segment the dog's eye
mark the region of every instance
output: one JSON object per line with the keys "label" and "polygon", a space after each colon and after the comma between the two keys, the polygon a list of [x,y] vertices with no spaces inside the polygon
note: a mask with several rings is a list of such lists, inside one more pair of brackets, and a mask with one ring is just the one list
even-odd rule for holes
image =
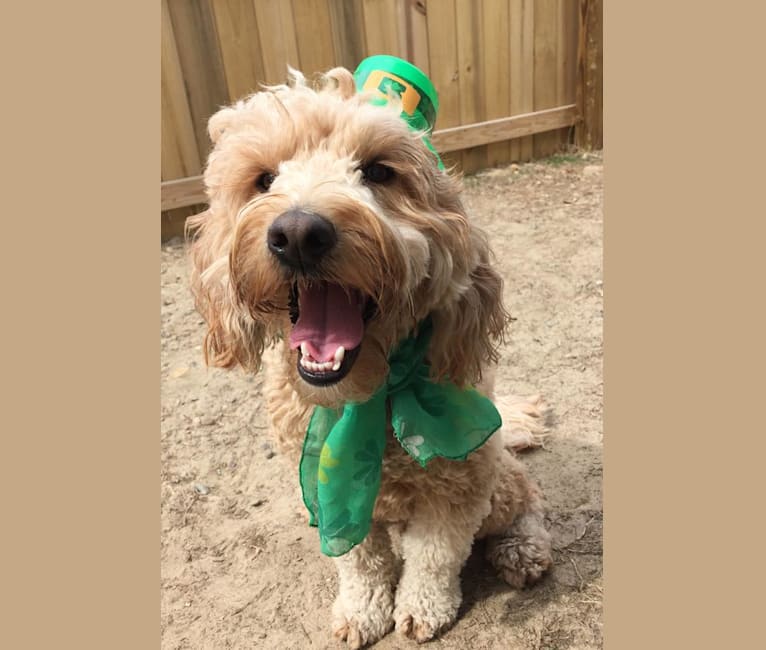
{"label": "dog's eye", "polygon": [[276,177],[273,173],[265,172],[258,176],[255,182],[255,185],[258,190],[263,192],[267,192],[271,186],[274,181]]}
{"label": "dog's eye", "polygon": [[366,182],[378,184],[383,183],[391,179],[394,175],[394,171],[389,167],[380,163],[372,163],[362,168],[362,172],[364,179]]}

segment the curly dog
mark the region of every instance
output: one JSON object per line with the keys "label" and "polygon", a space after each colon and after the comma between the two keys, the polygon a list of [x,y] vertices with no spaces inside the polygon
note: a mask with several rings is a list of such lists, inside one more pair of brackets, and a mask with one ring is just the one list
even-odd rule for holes
{"label": "curly dog", "polygon": [[[291,69],[288,84],[267,88],[214,114],[208,124],[213,147],[204,175],[210,209],[190,219],[193,290],[197,307],[208,325],[204,354],[209,365],[258,371],[264,361],[268,373],[266,399],[272,433],[283,452],[298,468],[313,414],[319,407],[340,413],[346,405],[364,405],[388,380],[393,349],[429,322],[424,361],[432,387],[448,383],[459,391],[477,389],[470,399],[493,399],[493,370],[509,319],[502,303],[502,279],[493,268],[487,237],[467,217],[461,202],[459,178],[440,167],[422,132],[409,127],[394,96],[383,106],[357,90],[351,72],[336,67],[312,85]],[[460,460],[436,455],[425,468],[394,433],[391,401],[386,402],[380,472],[371,474],[377,493],[364,539],[335,557],[340,583],[332,620],[333,634],[354,649],[376,641],[392,630],[423,643],[454,622],[461,602],[460,572],[476,538],[486,538],[487,557],[509,584],[520,588],[537,580],[551,564],[550,534],[545,530],[542,494],[512,451],[543,431],[544,404],[539,398],[513,399],[505,408],[504,426]],[[323,447],[319,475],[332,466]]]}

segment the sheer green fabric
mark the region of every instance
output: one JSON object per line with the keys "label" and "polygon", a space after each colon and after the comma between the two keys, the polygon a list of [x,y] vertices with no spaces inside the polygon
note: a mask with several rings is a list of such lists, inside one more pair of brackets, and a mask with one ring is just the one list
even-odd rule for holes
{"label": "sheer green fabric", "polygon": [[461,461],[486,441],[501,425],[500,415],[490,400],[472,388],[462,390],[450,382],[436,383],[429,380],[429,369],[424,360],[432,330],[430,319],[421,324],[419,333],[401,342],[389,359],[390,370],[387,382],[365,403],[346,403],[342,409],[315,408],[306,434],[300,466],[300,480],[304,502],[310,514],[309,524],[318,527],[322,553],[331,556],[343,555],[365,538],[369,531],[374,507],[380,485],[382,460],[386,443],[387,401],[391,403],[391,422],[396,437],[405,450],[424,467],[435,456]]}

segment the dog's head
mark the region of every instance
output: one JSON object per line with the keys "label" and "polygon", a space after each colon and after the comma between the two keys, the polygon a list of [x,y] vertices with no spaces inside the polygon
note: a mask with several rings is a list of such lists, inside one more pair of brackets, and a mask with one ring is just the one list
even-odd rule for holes
{"label": "dog's head", "polygon": [[392,348],[430,314],[435,325],[428,356],[434,378],[448,378],[460,384],[478,381],[483,365],[494,360],[508,318],[502,306],[502,280],[490,266],[490,251],[484,235],[468,222],[460,200],[458,180],[437,168],[436,159],[423,142],[423,134],[412,131],[400,116],[401,109],[393,97],[386,107],[370,104],[369,97],[356,93],[351,72],[338,67],[324,75],[317,89],[309,88],[301,74],[293,72],[289,85],[269,88],[216,113],[209,121],[209,133],[214,144],[204,175],[211,208],[189,221],[195,232],[192,250],[194,268],[192,282],[197,304],[209,327],[205,348],[208,364],[258,369],[265,344],[284,336],[290,379],[303,397],[323,405],[367,399],[383,382],[388,372],[387,359]]}

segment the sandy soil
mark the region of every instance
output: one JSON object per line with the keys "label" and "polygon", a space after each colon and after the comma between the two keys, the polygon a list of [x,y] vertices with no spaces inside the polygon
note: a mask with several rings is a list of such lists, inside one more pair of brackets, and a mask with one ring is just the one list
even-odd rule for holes
{"label": "sandy soil", "polygon": [[[465,200],[471,214],[489,233],[506,282],[505,301],[516,320],[498,372],[497,394],[543,394],[553,407],[553,420],[546,446],[523,455],[546,493],[555,548],[555,569],[536,587],[519,592],[499,581],[476,547],[463,572],[464,601],[456,625],[431,644],[440,648],[601,648],[602,578],[602,295],[601,266],[602,220],[602,161],[600,155],[590,154],[492,170],[467,178]],[[315,530],[309,528],[295,498],[296,478],[269,443],[260,392],[263,377],[204,367],[201,350],[204,323],[194,311],[187,284],[187,267],[181,242],[163,244],[161,274],[162,320],[161,624],[163,649],[276,648],[341,648],[331,638],[328,619],[337,581],[331,561],[320,554]],[[382,649],[415,647],[392,633],[375,646]]]}

